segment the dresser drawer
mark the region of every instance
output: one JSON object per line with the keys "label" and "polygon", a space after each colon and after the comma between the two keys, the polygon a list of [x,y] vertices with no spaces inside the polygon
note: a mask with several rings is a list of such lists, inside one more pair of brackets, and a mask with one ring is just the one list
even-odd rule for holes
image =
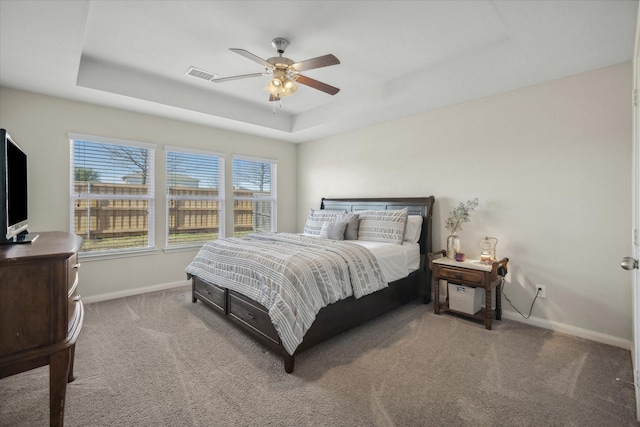
{"label": "dresser drawer", "polygon": [[75,254],[67,259],[67,268],[68,272],[67,277],[67,287],[69,299],[75,293],[78,285],[78,272],[80,265],[78,262],[78,256],[79,255]]}
{"label": "dresser drawer", "polygon": [[198,298],[209,303],[214,308],[225,313],[226,307],[226,293],[225,289],[212,284],[207,283],[194,276],[193,289],[194,294],[196,294]]}
{"label": "dresser drawer", "polygon": [[81,306],[80,297],[76,291],[68,297],[68,332],[74,329],[74,327],[77,322],[80,315],[80,304]]}
{"label": "dresser drawer", "polygon": [[233,291],[229,291],[229,317],[247,328],[252,332],[262,336],[279,345],[280,340],[276,330],[273,326],[268,313],[264,307],[257,303]]}
{"label": "dresser drawer", "polygon": [[440,270],[439,277],[442,279],[454,281],[464,283],[462,284],[478,285],[483,286],[483,272],[479,271],[475,271],[467,269],[459,269],[447,267],[441,267]]}

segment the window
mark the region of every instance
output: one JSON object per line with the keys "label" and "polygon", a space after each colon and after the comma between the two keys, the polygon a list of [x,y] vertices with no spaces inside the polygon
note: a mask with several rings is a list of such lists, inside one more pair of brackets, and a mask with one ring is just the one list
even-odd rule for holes
{"label": "window", "polygon": [[277,179],[277,161],[235,156],[233,161],[234,221],[234,236],[240,236],[252,232],[276,231]]}
{"label": "window", "polygon": [[220,154],[173,147],[165,147],[166,155],[166,171],[167,211],[166,244],[167,248],[200,246],[204,241],[215,239],[224,235],[224,155]]}
{"label": "window", "polygon": [[71,230],[85,239],[81,252],[102,254],[140,251],[154,247],[154,161],[155,144],[151,144],[75,134],[70,134],[71,144]]}

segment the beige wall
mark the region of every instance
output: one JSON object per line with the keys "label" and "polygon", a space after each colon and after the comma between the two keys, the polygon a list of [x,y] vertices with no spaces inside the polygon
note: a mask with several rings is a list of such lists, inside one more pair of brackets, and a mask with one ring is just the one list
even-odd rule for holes
{"label": "beige wall", "polygon": [[[533,298],[535,284],[545,284],[547,297],[535,303],[531,321],[540,325],[598,339],[626,346],[632,335],[631,275],[619,267],[621,258],[630,254],[632,125],[631,118],[631,62],[379,125],[300,145],[298,157],[298,226],[302,227],[309,207],[318,207],[321,197],[436,196],[433,248],[444,248],[448,233],[443,224],[451,207],[477,195],[481,204],[461,233],[463,248],[471,257],[479,257],[479,242],[486,235],[498,237],[497,254],[510,259],[505,293],[520,311],[527,314]],[[507,317],[523,320],[503,299]]]}
{"label": "beige wall", "polygon": [[[12,136],[29,155],[29,202],[30,230],[69,230],[69,205],[70,147],[68,132],[147,142],[156,144],[156,222],[155,233],[157,254],[108,260],[81,261],[81,294],[86,300],[107,294],[122,295],[136,289],[173,283],[186,280],[184,270],[196,251],[169,253],[162,252],[165,238],[164,226],[165,220],[164,174],[165,156],[163,145],[178,146],[226,153],[226,183],[228,195],[232,192],[231,159],[233,154],[249,155],[278,160],[278,227],[280,231],[295,231],[296,213],[296,146],[292,144],[109,108],[54,98],[0,87],[0,127],[8,129]],[[226,232],[231,234],[233,224],[232,203],[226,205]]]}
{"label": "beige wall", "polygon": [[[31,230],[69,230],[69,132],[74,132],[155,143],[158,178],[156,240],[159,249],[164,241],[163,145],[182,146],[228,153],[227,174],[233,153],[278,159],[278,225],[280,231],[301,231],[309,207],[318,207],[321,197],[435,196],[434,248],[443,248],[448,232],[442,225],[450,207],[475,196],[482,204],[461,233],[464,250],[472,257],[478,257],[480,239],[486,235],[498,237],[498,255],[511,258],[505,291],[518,309],[527,314],[536,284],[546,285],[547,299],[536,301],[530,322],[627,347],[632,333],[631,275],[618,267],[621,258],[630,254],[631,192],[631,63],[627,63],[395,121],[296,146],[292,144],[108,108],[0,88],[0,122],[29,153]],[[160,250],[154,255],[111,260],[83,262],[81,273],[83,298],[124,292],[184,280],[183,269],[196,252],[165,253]],[[523,320],[504,300],[505,317]]]}

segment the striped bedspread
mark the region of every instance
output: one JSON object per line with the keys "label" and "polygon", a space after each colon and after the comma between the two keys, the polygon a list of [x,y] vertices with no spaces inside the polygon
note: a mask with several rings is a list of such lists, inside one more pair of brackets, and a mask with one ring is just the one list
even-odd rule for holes
{"label": "striped bedspread", "polygon": [[322,307],[353,295],[357,298],[384,288],[387,284],[374,256],[369,250],[356,244],[287,233],[258,233],[239,238],[227,238],[207,242],[186,269],[186,273],[197,276],[211,283],[236,291],[253,299],[267,308],[271,319],[287,352],[293,354]]}

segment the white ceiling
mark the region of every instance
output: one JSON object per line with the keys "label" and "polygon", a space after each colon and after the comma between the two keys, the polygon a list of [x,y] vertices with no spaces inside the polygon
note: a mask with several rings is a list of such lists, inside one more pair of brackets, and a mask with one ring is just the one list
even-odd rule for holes
{"label": "white ceiling", "polygon": [[[293,142],[302,142],[325,136],[631,60],[633,51],[638,2],[634,0],[582,1],[138,1],[34,1],[0,0],[0,85],[55,96],[171,118]],[[268,101],[265,76],[213,84],[184,74],[191,65],[224,76],[262,72],[263,67],[229,50],[239,47],[265,59],[276,55],[270,40],[282,36],[291,42],[284,55],[297,62],[331,53],[338,57],[342,64],[304,72],[307,76],[342,89],[335,97],[302,85],[296,94],[282,100],[282,106]]]}

